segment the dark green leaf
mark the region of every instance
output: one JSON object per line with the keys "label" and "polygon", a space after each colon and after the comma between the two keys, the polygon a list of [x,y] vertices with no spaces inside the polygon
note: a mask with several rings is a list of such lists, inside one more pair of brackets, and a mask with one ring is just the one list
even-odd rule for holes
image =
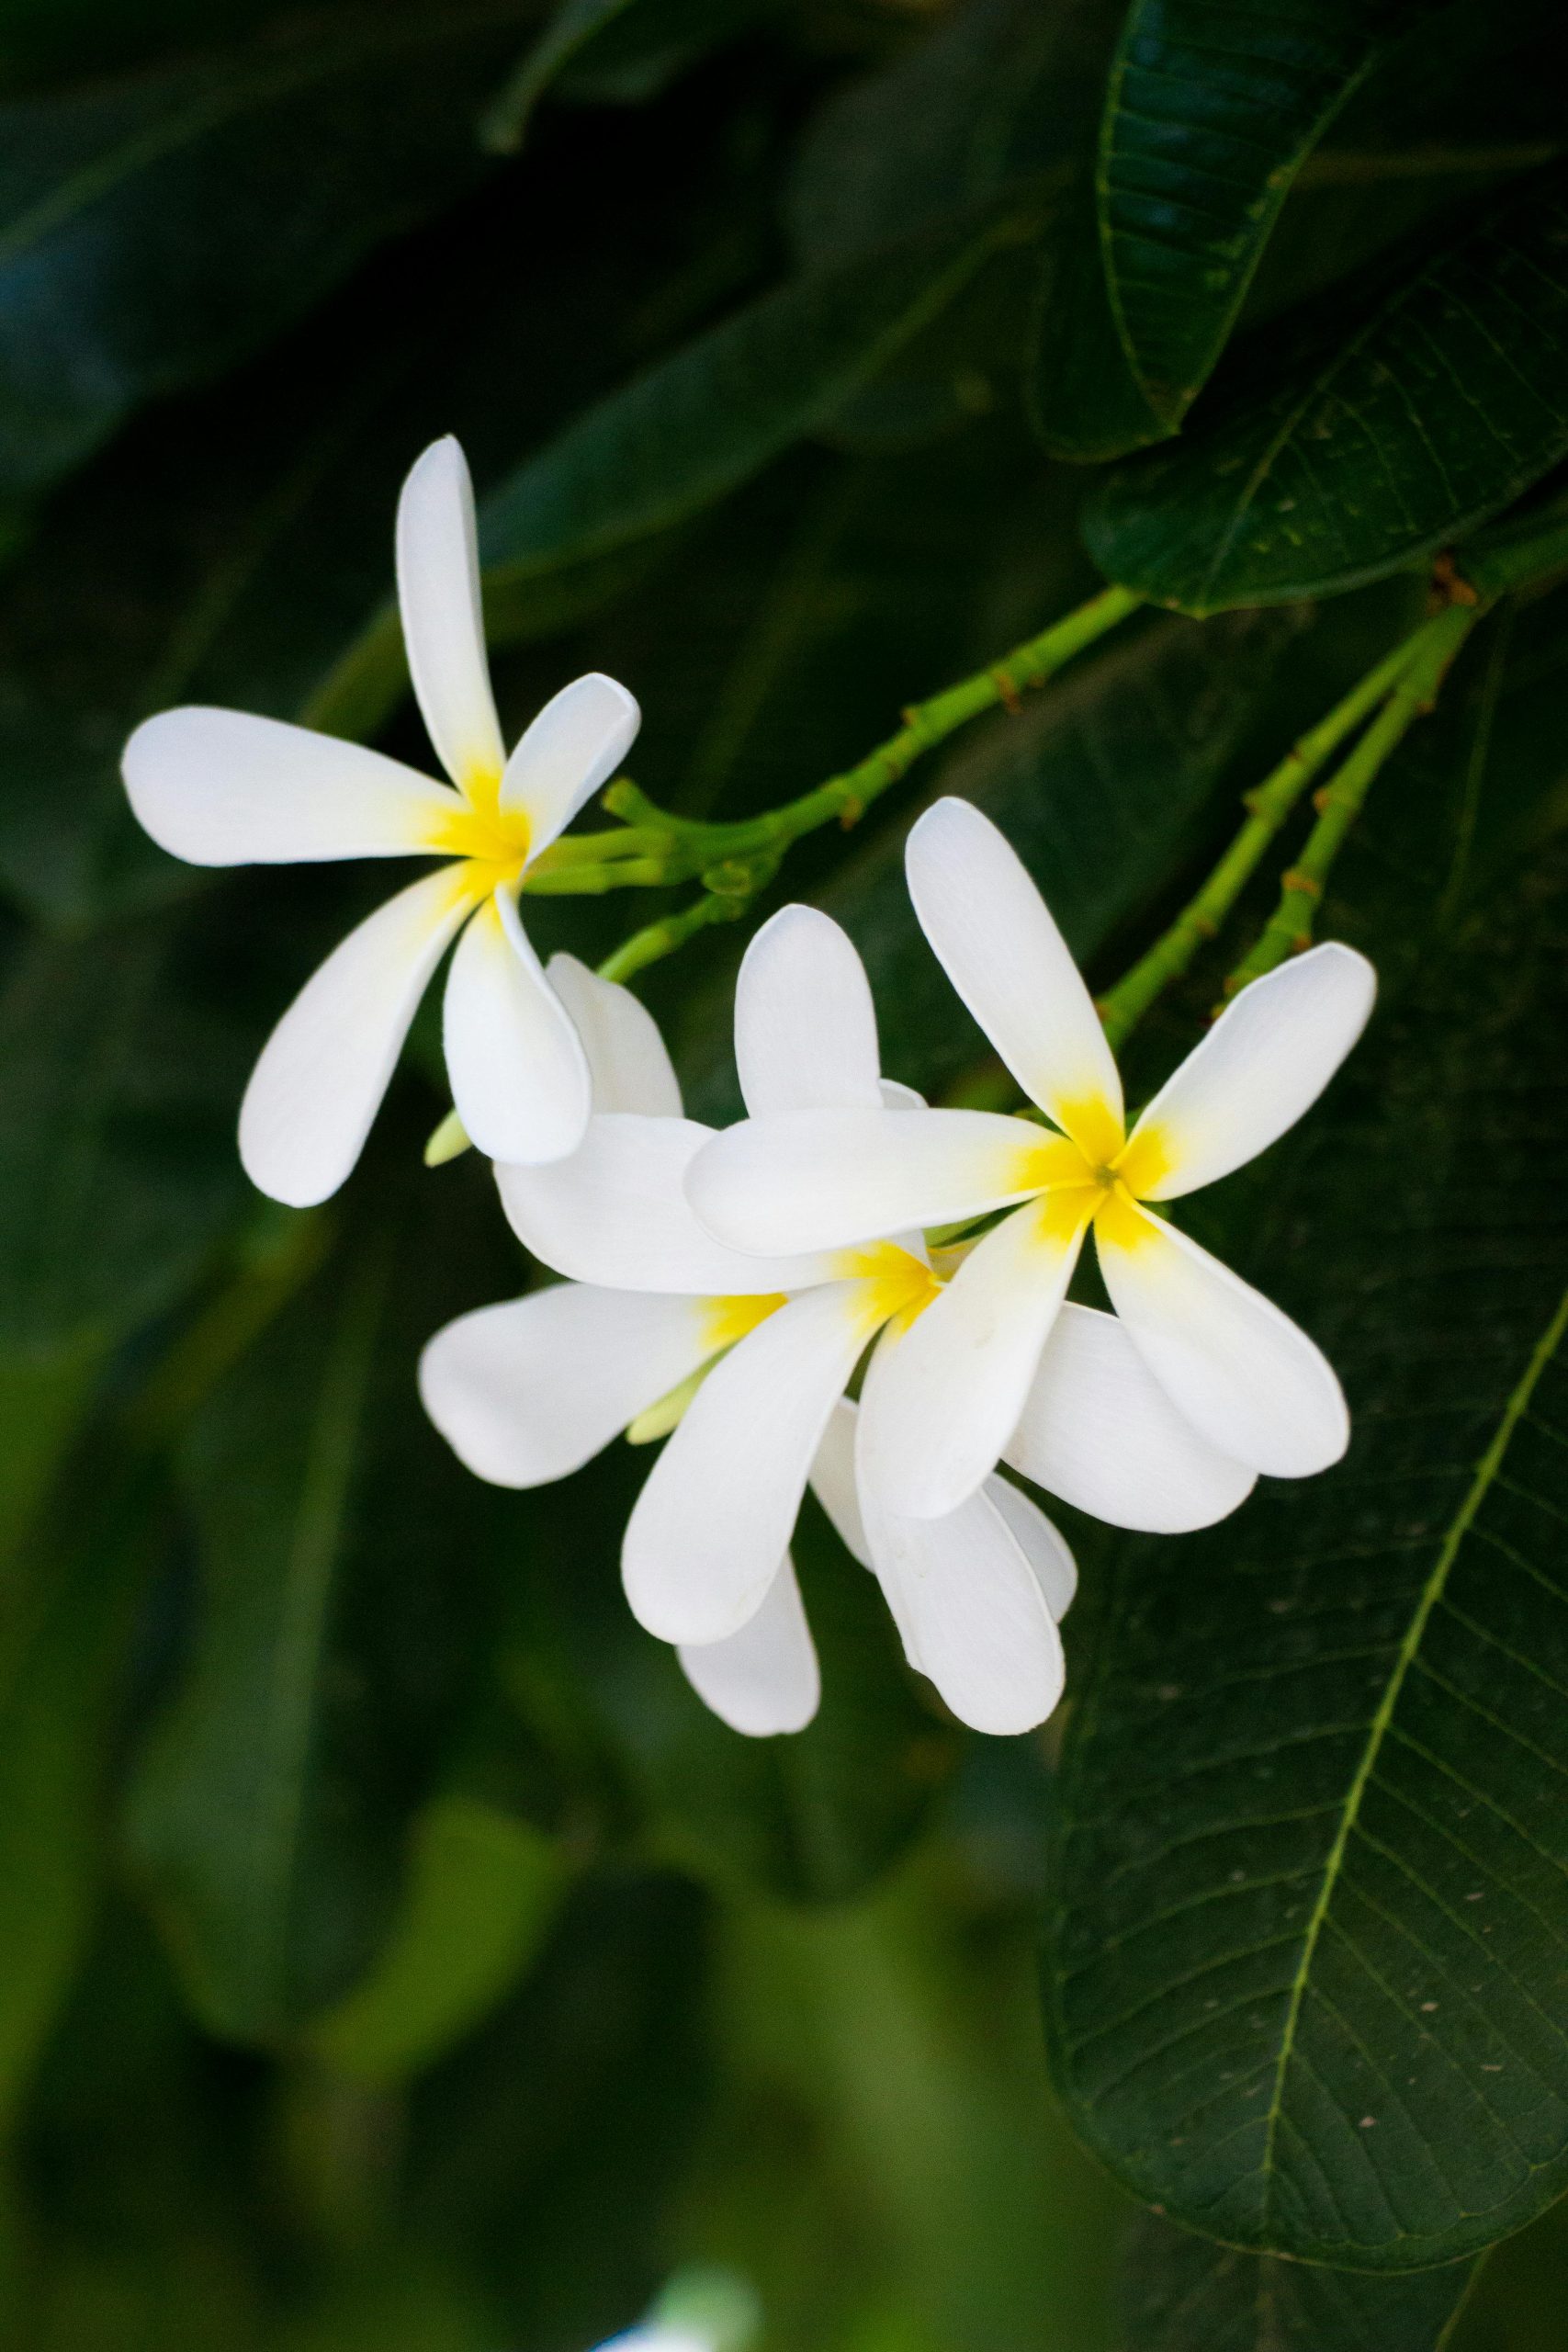
{"label": "dark green leaf", "polygon": [[505,2319],[489,2338],[535,2352],[594,2343],[638,2315],[668,2276],[677,2200],[686,2187],[707,2091],[708,1912],[696,1888],[680,1880],[615,1872],[599,1874],[576,1892],[540,1965],[506,2010],[411,2092],[406,2166],[409,2222],[425,2242],[470,2256]]}
{"label": "dark green leaf", "polygon": [[1348,1462],[1303,1487],[1267,1488],[1224,1526],[1170,1548],[1120,1543],[1092,1585],[1108,1629],[1071,1725],[1045,1987],[1056,2078],[1083,2133],[1142,2198],[1230,2242],[1371,2269],[1412,2268],[1469,2254],[1529,2220],[1568,2183],[1567,1595],[1561,1528],[1568,1512],[1568,1238],[1557,1171],[1568,1139],[1568,1091],[1541,1045],[1568,1015],[1568,893],[1561,848],[1462,923],[1448,909],[1454,832],[1418,766],[1388,785],[1333,907],[1388,962],[1396,984],[1368,1043],[1294,1139],[1195,1223],[1239,1270],[1307,1318],[1343,1375],[1357,1421]]}
{"label": "dark green leaf", "polygon": [[1151,2214],[1134,2223],[1123,2256],[1124,2352],[1439,2352],[1475,2273],[1467,2262],[1394,2278],[1244,2253],[1176,2228]]}
{"label": "dark green leaf", "polygon": [[655,95],[673,73],[710,48],[751,28],[774,0],[560,0],[547,27],[482,119],[484,144],[503,153],[522,146],[534,110],[545,92],[563,79],[583,95],[632,104]]}
{"label": "dark green leaf", "polygon": [[366,1969],[391,1921],[408,1821],[427,1787],[467,1657],[475,1557],[481,1548],[488,1492],[457,1466],[419,1411],[412,1375],[418,1345],[486,1273],[443,1247],[444,1237],[381,1215],[364,1239],[324,1270],[213,1393],[192,1423],[185,1475],[197,1529],[201,1577],[193,1653],[171,1705],[154,1731],[132,1795],[131,1835],[136,1860],[198,2012],[220,2033],[253,2041],[281,2037],[343,1994]]}
{"label": "dark green leaf", "polygon": [[[845,399],[954,298],[987,257],[1028,231],[1028,216],[1016,208],[919,234],[872,259],[787,284],[727,320],[594,407],[480,503],[480,537],[491,636],[504,641],[561,626],[563,598],[600,602],[605,580],[620,584],[659,539],[738,488],[794,443],[823,425]],[[386,715],[406,677],[396,614],[389,608],[338,665],[311,707],[314,723],[359,730]]]}
{"label": "dark green leaf", "polygon": [[455,1792],[434,1798],[415,1820],[401,1910],[373,1971],[310,2030],[311,2046],[333,2071],[373,2084],[396,2082],[431,2064],[488,2014],[522,1973],[553,1923],[568,1885],[568,1869],[558,1849],[543,1832],[478,1796]]}
{"label": "dark green leaf", "polygon": [[479,164],[471,117],[496,62],[498,31],[513,10],[490,0],[479,6],[332,16],[225,56],[170,66],[124,83],[9,104],[0,117],[0,492],[40,487],[83,458],[135,403],[226,367],[294,321],[375,243],[450,200],[473,181]]}
{"label": "dark green leaf", "polygon": [[1112,580],[1195,614],[1336,591],[1417,561],[1509,503],[1554,464],[1568,447],[1568,170],[1555,166],[1517,182],[1359,311],[1349,291],[1334,294],[1311,356],[1275,363],[1276,335],[1255,374],[1240,362],[1228,392],[1175,448],[1132,461],[1111,477],[1086,518],[1089,548]]}
{"label": "dark green leaf", "polygon": [[1100,241],[1110,311],[1126,364],[1149,410],[1150,439],[1174,433],[1215,364],[1296,171],[1385,44],[1447,0],[1280,0],[1264,13],[1232,0],[1134,0],[1110,77],[1100,134],[1097,192]]}
{"label": "dark green leaf", "polygon": [[0,997],[0,1060],[8,1074],[0,1100],[0,1327],[7,1346],[42,1351],[113,1340],[166,1304],[194,1275],[244,1198],[233,1147],[233,1115],[244,1073],[243,1043],[176,989],[171,941],[143,930],[99,936],[94,943],[35,941],[23,953]]}

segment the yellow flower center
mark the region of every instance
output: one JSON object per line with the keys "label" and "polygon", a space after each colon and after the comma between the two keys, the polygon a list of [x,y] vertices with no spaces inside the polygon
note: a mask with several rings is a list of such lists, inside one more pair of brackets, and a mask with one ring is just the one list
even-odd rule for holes
{"label": "yellow flower center", "polygon": [[941,1291],[941,1280],[927,1263],[897,1242],[886,1241],[840,1253],[840,1271],[843,1279],[855,1281],[863,1287],[855,1307],[866,1337],[890,1323],[906,1330]]}
{"label": "yellow flower center", "polygon": [[472,773],[463,780],[463,797],[433,830],[428,846],[437,854],[463,860],[470,871],[464,876],[477,898],[486,896],[500,886],[514,887],[520,883],[529,859],[530,828],[526,814],[522,809],[503,809],[500,803],[501,774],[488,771]]}
{"label": "yellow flower center", "polygon": [[1089,1224],[1099,1226],[1106,1239],[1129,1249],[1149,1236],[1150,1228],[1135,1207],[1170,1166],[1169,1155],[1158,1127],[1144,1129],[1129,1141],[1119,1118],[1108,1104],[1097,1102],[1070,1106],[1072,1136],[1045,1132],[1020,1146],[1014,1189],[1037,1193],[1044,1237],[1067,1239]]}

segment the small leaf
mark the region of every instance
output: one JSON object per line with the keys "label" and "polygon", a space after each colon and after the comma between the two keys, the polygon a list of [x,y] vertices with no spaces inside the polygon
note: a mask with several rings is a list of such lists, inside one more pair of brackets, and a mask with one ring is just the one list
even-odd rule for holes
{"label": "small leaf", "polygon": [[1446,0],[1278,0],[1265,12],[1228,0],[1134,0],[1110,77],[1100,132],[1097,191],[1099,237],[1110,312],[1125,361],[1150,413],[1150,439],[1175,432],[1219,356],[1297,169],[1385,46]]}
{"label": "small leaf", "polygon": [[1382,269],[1375,299],[1339,288],[1313,315],[1327,338],[1278,364],[1276,331],[1176,447],[1131,461],[1111,476],[1085,517],[1089,548],[1111,580],[1193,614],[1334,592],[1417,562],[1517,498],[1568,451],[1568,167],[1558,164],[1517,181],[1392,285]]}
{"label": "small leaf", "polygon": [[1068,1728],[1045,1986],[1055,2076],[1082,2133],[1142,2199],[1229,2243],[1372,2271],[1454,2260],[1519,2227],[1568,2186],[1568,1867],[1563,1519],[1568,1516],[1568,1243],[1557,1171],[1568,1142],[1568,1089],[1540,1046],[1568,1016],[1568,865],[1560,843],[1461,928],[1442,910],[1453,834],[1418,767],[1383,778],[1333,923],[1381,949],[1391,984],[1369,1039],[1293,1139],[1192,1216],[1202,1238],[1313,1329],[1347,1384],[1355,1432],[1346,1464],[1300,1487],[1265,1487],[1233,1520],[1169,1551],[1120,1540],[1084,1579],[1105,1630]]}
{"label": "small leaf", "polygon": [[402,1909],[385,1948],[368,1975],[310,2030],[310,2045],[333,2071],[371,2084],[389,2084],[423,2070],[486,2017],[522,1973],[556,1918],[569,1879],[559,1849],[538,1829],[479,1798],[454,1792],[433,1799],[416,1819]]}
{"label": "small leaf", "polygon": [[1438,2352],[1473,2279],[1476,2265],[1465,2262],[1396,2278],[1248,2254],[1180,2230],[1151,2214],[1139,2217],[1130,2233],[1122,2262],[1123,2352]]}
{"label": "small leaf", "polygon": [[468,123],[496,55],[498,8],[345,16],[254,41],[232,54],[172,65],[115,85],[9,103],[0,120],[0,491],[34,490],[80,460],[135,403],[230,365],[301,313],[376,243],[460,194],[479,167]]}

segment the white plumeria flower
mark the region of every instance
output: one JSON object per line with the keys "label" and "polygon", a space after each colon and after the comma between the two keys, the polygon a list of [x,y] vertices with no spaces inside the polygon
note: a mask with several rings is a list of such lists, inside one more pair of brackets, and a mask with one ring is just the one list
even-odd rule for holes
{"label": "white plumeria flower", "polygon": [[622,762],[640,722],[636,700],[616,682],[593,673],[567,686],[542,709],[507,757],[491,692],[485,650],[471,481],[460,446],[450,437],[432,445],[414,465],[400,493],[396,535],[398,588],[411,677],[429,736],[452,785],[441,784],[371,749],[263,717],[195,706],[161,713],[136,729],[124,752],[124,778],[134,814],[159,845],[192,864],[214,865],[412,855],[450,861],[404,889],[357,927],[311,978],[269,1038],[249,1083],[240,1115],[241,1159],[258,1188],[290,1205],[316,1204],[334,1192],[355,1166],[422,996],[446,948],[457,938],[445,997],[445,1057],[457,1112],[469,1136],[491,1157],[524,1162],[558,1159],[577,1148],[590,1113],[590,1079],[579,1037],[521,927],[516,898],[526,871]]}
{"label": "white plumeria flower", "polygon": [[863,1415],[862,1460],[879,1494],[917,1518],[950,1514],[1005,1455],[1038,1476],[1040,1412],[1032,1396],[1085,1234],[1093,1227],[1100,1268],[1121,1326],[1168,1403],[1210,1451],[1210,1472],[1228,1462],[1244,1493],[1250,1475],[1308,1476],[1339,1459],[1348,1440],[1348,1416],[1337,1377],[1317,1347],[1282,1312],[1149,1207],[1222,1178],[1264,1150],[1313,1103],[1359,1035],[1374,1001],[1375,977],[1368,960],[1342,944],[1324,944],[1246,988],[1126,1133],[1119,1073],[1091,1000],[1033,882],[1000,832],[971,805],[950,797],[930,809],[909,835],[907,870],[917,915],[953,985],[1023,1090],[1055,1125],[1053,1133],[1018,1117],[953,1109],[888,1114],[865,1105],[756,1117],[710,1144],[694,1164],[687,1191],[705,1227],[730,1247],[756,1250],[841,1248],[891,1228],[949,1225],[1010,1209],[973,1248],[953,1281],[900,1340]]}
{"label": "white plumeria flower", "polygon": [[[528,1247],[572,1282],[457,1320],[431,1342],[421,1376],[426,1408],[468,1464],[496,1482],[523,1487],[568,1475],[627,1427],[635,1437],[675,1427],[632,1515],[623,1561],[628,1599],[645,1628],[672,1644],[704,1700],[737,1728],[754,1733],[798,1728],[817,1704],[816,1668],[787,1552],[808,1480],[851,1547],[878,1573],[910,1658],[962,1719],[985,1731],[1024,1731],[1048,1715],[1063,1685],[1057,1620],[1074,1585],[1071,1555],[1037,1506],[998,1477],[948,1521],[908,1523],[857,1488],[854,1411],[842,1394],[868,1344],[920,1312],[941,1287],[919,1237],[762,1261],[715,1243],[685,1201],[684,1176],[712,1131],[682,1118],[675,1077],[648,1014],[626,994],[558,957],[550,968],[577,1021],[594,1072],[595,1112],[579,1153],[550,1167],[497,1170],[511,1220]],[[747,1108],[760,1118],[826,1104],[919,1111],[919,1098],[880,1080],[874,1011],[863,967],[845,935],[825,917],[799,906],[781,912],[752,942],[737,984],[735,1047]],[[1035,1463],[1071,1500],[1124,1498],[1137,1525],[1153,1462],[1168,1463],[1159,1523],[1201,1524],[1237,1500],[1233,1465],[1224,1464],[1218,1501],[1204,1447],[1175,1420],[1111,1317],[1075,1310],[1085,1327],[1063,1326],[1064,1372],[1043,1408]],[[1073,1347],[1094,1358],[1094,1379],[1072,1373]]]}

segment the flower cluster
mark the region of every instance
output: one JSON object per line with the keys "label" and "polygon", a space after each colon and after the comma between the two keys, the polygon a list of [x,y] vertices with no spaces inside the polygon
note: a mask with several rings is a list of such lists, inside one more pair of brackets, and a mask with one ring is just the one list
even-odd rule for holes
{"label": "flower cluster", "polygon": [[[665,1440],[626,1526],[622,1567],[630,1608],[727,1723],[758,1736],[800,1729],[817,1710],[819,1672],[789,1552],[807,1485],[853,1555],[876,1576],[908,1659],[962,1720],[987,1733],[1024,1732],[1048,1716],[1064,1687],[1059,1625],[1077,1582],[1068,1544],[1008,1471],[1112,1525],[1170,1533],[1210,1525],[1243,1502],[1258,1475],[1305,1476],[1343,1453],[1348,1419],[1336,1374],[1303,1331],[1169,1221],[1160,1205],[1225,1176],[1269,1146],[1313,1103],[1362,1030],[1373,1000],[1371,967],[1346,946],[1322,945],[1244,989],[1129,1130],[1119,1075],[1092,1002],[1033,881],[995,826],[968,803],[941,800],[911,830],[907,876],[917,918],[954,987],[1039,1116],[936,1108],[881,1072],[872,990],[852,942],[825,914],[787,906],[753,938],[737,978],[733,1039],[746,1118],[722,1134],[689,1120],[658,1027],[634,996],[563,955],[542,969],[521,928],[516,899],[529,867],[619,764],[638,723],[631,695],[599,675],[563,689],[505,755],[486,672],[471,497],[460,451],[441,442],[415,465],[400,506],[397,566],[411,674],[451,788],[362,748],[242,714],[186,708],[147,721],[128,746],[125,776],[137,816],[164,846],[202,864],[423,853],[449,860],[362,923],[312,978],[264,1049],[241,1114],[241,1153],[259,1186],[294,1204],[324,1198],[355,1161],[421,994],[454,938],[444,1022],[448,1074],[464,1127],[491,1159],[513,1229],[559,1283],[463,1316],[431,1340],[419,1373],[426,1410],[470,1470],[513,1488],[566,1477],[615,1439]],[[1090,1231],[1112,1314],[1066,1300]]]}

